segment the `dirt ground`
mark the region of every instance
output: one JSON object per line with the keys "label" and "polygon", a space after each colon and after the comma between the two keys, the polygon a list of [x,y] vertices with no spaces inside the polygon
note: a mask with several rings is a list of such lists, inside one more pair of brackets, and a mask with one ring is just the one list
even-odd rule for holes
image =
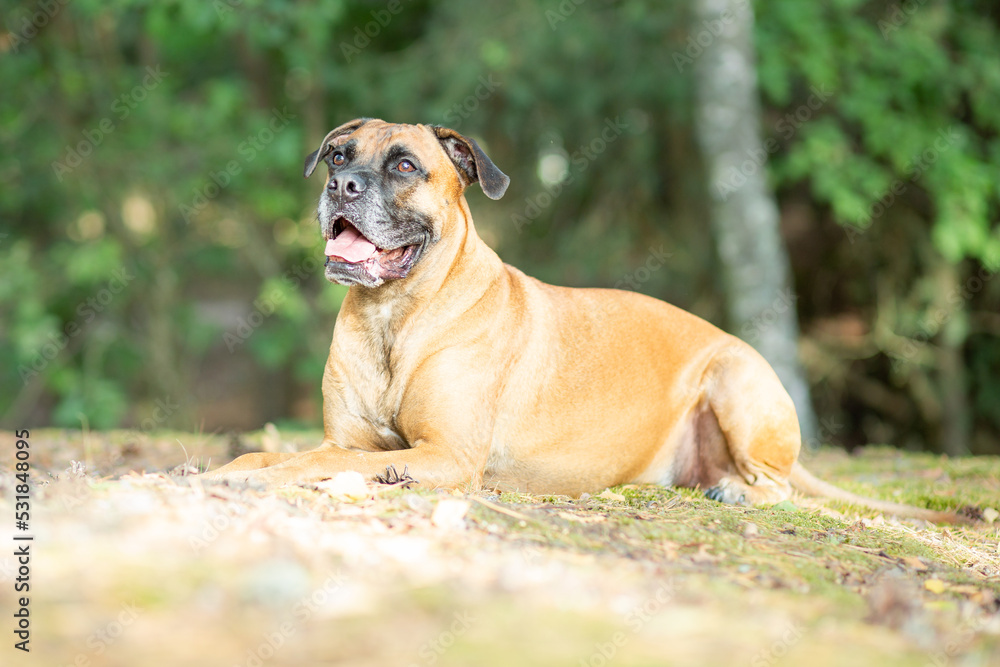
{"label": "dirt ground", "polygon": [[[0,549],[0,606],[4,620],[2,664],[151,666],[370,665],[580,666],[629,665],[999,665],[1000,654],[1000,459],[952,459],[869,447],[858,457],[827,449],[804,459],[814,473],[854,491],[934,508],[975,506],[983,519],[974,526],[947,527],[900,520],[841,504],[801,498],[772,508],[732,508],[704,499],[698,491],[627,485],[579,499],[555,496],[446,492],[367,485],[348,474],[318,485],[273,490],[202,483],[184,474],[251,449],[308,449],[321,438],[319,433],[278,433],[274,430],[246,435],[32,430],[30,437],[30,520],[26,532],[15,528],[15,435],[0,431],[5,457],[0,462],[0,509],[7,545]],[[30,654],[15,649],[18,597],[29,596]],[[21,566],[14,551],[30,543],[30,593],[14,593]]]}

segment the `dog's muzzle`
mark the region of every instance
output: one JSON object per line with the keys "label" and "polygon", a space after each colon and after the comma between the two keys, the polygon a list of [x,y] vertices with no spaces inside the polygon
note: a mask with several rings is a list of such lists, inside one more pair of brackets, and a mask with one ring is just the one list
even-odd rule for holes
{"label": "dog's muzzle", "polygon": [[388,249],[380,248],[368,238],[346,218],[341,216],[335,220],[333,227],[333,237],[327,240],[325,251],[328,278],[339,281],[338,274],[347,273],[348,278],[363,278],[360,282],[379,284],[388,279],[396,279],[406,277],[417,256],[420,244],[414,244]]}

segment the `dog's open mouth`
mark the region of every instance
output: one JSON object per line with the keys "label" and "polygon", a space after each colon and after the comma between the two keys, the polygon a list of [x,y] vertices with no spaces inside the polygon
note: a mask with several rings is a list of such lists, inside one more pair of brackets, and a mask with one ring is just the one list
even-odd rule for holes
{"label": "dog's open mouth", "polygon": [[363,270],[378,282],[387,279],[404,278],[412,266],[419,245],[407,245],[392,249],[383,249],[376,246],[345,218],[341,217],[336,220],[333,227],[333,238],[328,240],[325,250],[328,265],[335,263],[355,267]]}

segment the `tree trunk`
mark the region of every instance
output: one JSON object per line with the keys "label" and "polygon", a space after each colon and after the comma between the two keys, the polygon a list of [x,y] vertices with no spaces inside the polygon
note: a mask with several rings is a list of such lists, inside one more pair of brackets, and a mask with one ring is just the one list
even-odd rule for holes
{"label": "tree trunk", "polygon": [[968,378],[963,353],[968,334],[968,299],[962,299],[956,303],[952,296],[962,293],[961,275],[958,267],[938,256],[939,263],[936,300],[937,308],[933,312],[946,314],[935,339],[938,345],[936,372],[942,407],[940,431],[941,447],[945,453],[953,457],[969,455],[973,418],[969,399]]}
{"label": "tree trunk", "polygon": [[769,155],[762,139],[753,33],[753,8],[726,0],[694,0],[695,18],[692,34],[696,44],[706,45],[703,52],[693,58],[696,78],[696,127],[711,190],[710,203],[711,224],[721,262],[731,330],[751,344],[770,362],[796,405],[805,444],[814,444],[818,438],[828,438],[832,433],[818,433],[808,388],[797,355],[798,324],[787,253],[779,233],[779,211],[766,180],[766,161]]}

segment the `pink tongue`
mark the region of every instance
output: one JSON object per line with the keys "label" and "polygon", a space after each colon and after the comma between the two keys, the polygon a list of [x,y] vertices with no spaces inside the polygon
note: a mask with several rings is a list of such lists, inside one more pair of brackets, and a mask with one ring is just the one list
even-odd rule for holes
{"label": "pink tongue", "polygon": [[325,255],[331,257],[339,257],[348,262],[355,263],[362,262],[374,256],[377,252],[376,246],[366,239],[357,229],[350,225],[346,225],[345,229],[339,233],[337,237],[328,241],[325,250]]}

